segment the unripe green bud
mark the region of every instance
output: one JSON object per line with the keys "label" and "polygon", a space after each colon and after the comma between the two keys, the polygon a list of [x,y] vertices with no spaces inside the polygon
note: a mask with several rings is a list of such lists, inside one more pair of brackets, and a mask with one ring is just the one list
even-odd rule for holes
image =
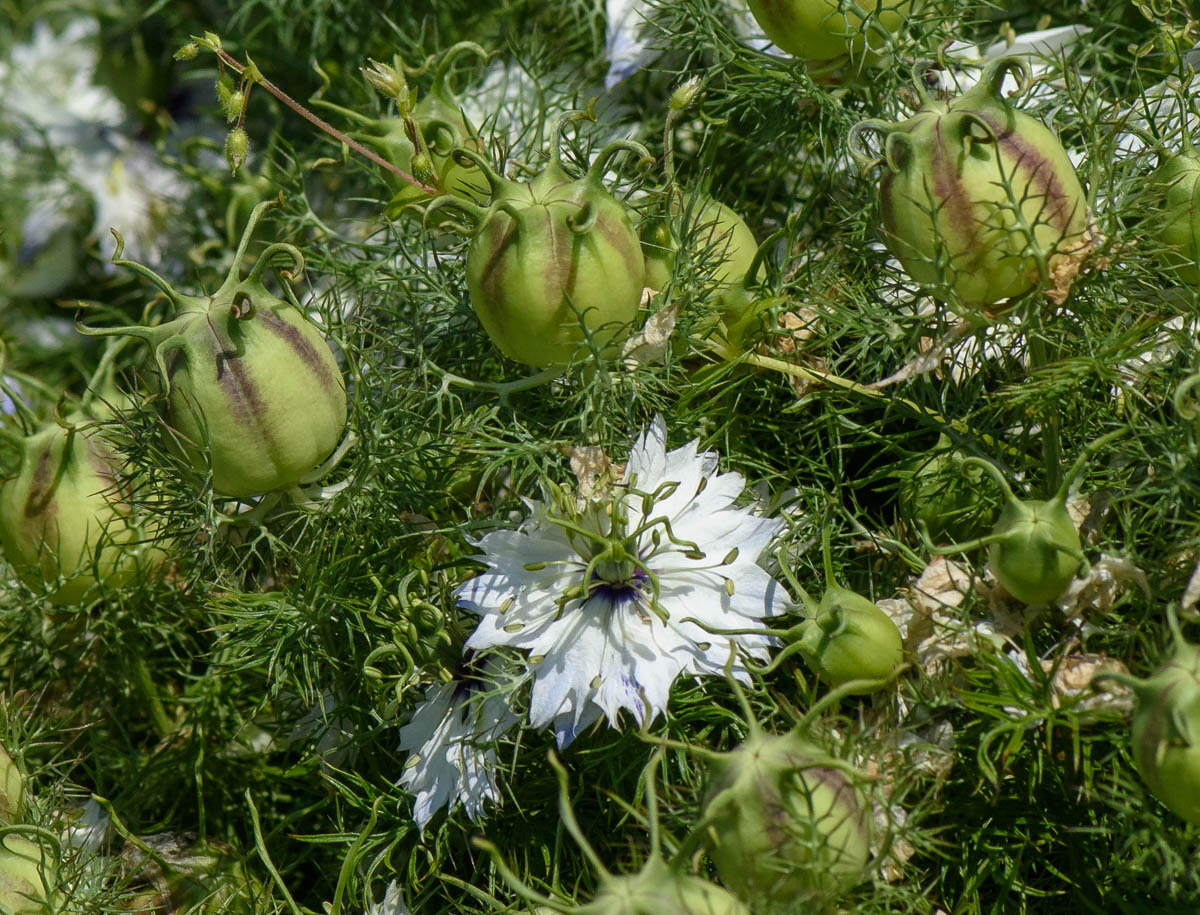
{"label": "unripe green bud", "polygon": [[[232,124],[240,119],[245,102],[245,94],[239,90],[234,90],[227,95],[223,102],[223,108],[227,123]],[[228,139],[227,141],[227,156],[228,154]]]}
{"label": "unripe green bud", "polygon": [[174,53],[174,59],[179,60],[189,60],[193,59],[198,55],[199,47],[195,41],[183,45]]}
{"label": "unripe green bud", "polygon": [[[865,597],[835,584],[827,589],[814,616],[801,624],[801,651],[816,673],[828,684],[837,687],[852,681],[881,681],[891,677],[903,662],[903,646],[900,634],[894,622],[874,603]],[[863,688],[858,692],[871,693],[875,688]]]}
{"label": "unripe green bud", "polygon": [[701,84],[701,78],[697,76],[686,81],[677,87],[672,93],[669,100],[669,109],[676,112],[684,110],[692,104],[698,94]]}
{"label": "unripe green bud", "polygon": [[409,89],[403,73],[390,65],[369,58],[370,68],[360,68],[363,75],[374,88],[386,97],[407,104],[409,100]]}
{"label": "unripe green bud", "polygon": [[426,184],[431,184],[437,182],[437,175],[432,160],[429,156],[422,153],[417,153],[412,159],[411,167],[413,176],[418,180]]}
{"label": "unripe green bud", "polygon": [[228,133],[225,145],[225,156],[231,170],[234,174],[244,165],[248,154],[249,139],[247,132],[239,125]]}
{"label": "unripe green bud", "polygon": [[21,821],[24,810],[24,779],[18,767],[4,748],[0,746],[0,824],[13,824]]}

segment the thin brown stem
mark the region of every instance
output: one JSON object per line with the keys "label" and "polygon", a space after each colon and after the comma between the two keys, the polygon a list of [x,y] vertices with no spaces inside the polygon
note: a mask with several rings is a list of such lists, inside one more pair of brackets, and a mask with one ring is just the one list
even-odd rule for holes
{"label": "thin brown stem", "polygon": [[[296,101],[264,76],[255,81],[279,100],[319,129],[343,143],[361,155],[432,197],[438,194],[437,189],[427,185],[351,138]],[[222,61],[241,75],[246,68],[224,50],[216,47],[215,52]]]}

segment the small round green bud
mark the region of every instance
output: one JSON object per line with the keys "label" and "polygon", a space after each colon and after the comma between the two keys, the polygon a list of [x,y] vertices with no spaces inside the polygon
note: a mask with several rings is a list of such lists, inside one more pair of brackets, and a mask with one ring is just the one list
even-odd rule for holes
{"label": "small round green bud", "polygon": [[248,154],[249,140],[247,132],[239,126],[230,131],[227,137],[225,145],[225,154],[227,162],[234,174],[244,165]]}

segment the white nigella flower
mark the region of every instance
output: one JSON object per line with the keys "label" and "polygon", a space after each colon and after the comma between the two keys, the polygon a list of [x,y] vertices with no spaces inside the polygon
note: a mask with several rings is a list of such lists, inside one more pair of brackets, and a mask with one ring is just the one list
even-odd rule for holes
{"label": "white nigella flower", "polygon": [[162,163],[148,143],[127,142],[115,149],[106,147],[80,152],[69,161],[67,170],[70,177],[85,190],[94,204],[93,232],[106,258],[115,251],[115,241],[109,229],[117,229],[125,243],[125,258],[153,265],[161,261],[172,206],[186,195],[186,188],[178,175]]}
{"label": "white nigella flower", "polygon": [[415,796],[413,818],[422,830],[439,808],[461,802],[472,821],[480,819],[486,801],[495,802],[499,796],[495,742],[519,722],[508,701],[517,684],[501,685],[489,679],[463,679],[435,685],[428,690],[409,723],[400,729],[400,748],[411,752],[398,783]]}
{"label": "white nigella flower", "polygon": [[[602,713],[614,727],[623,708],[642,724],[666,709],[671,685],[680,674],[721,675],[734,642],[739,654],[765,660],[772,640],[762,635],[717,636],[707,629],[748,629],[788,608],[788,595],[755,561],[784,524],[733,506],[745,484],[741,474],[717,472],[717,455],[697,452],[696,441],[667,453],[664,421],[658,416],[633,448],[623,476],[608,493],[581,506],[560,492],[552,505],[530,501],[531,515],[517,530],[491,532],[479,543],[489,570],[462,585],[458,601],[483,617],[466,645],[475,651],[502,645],[528,651],[533,682],[529,721],[535,729],[553,724],[562,746]],[[735,658],[733,673],[746,678],[745,666]]]}
{"label": "white nigella flower", "polygon": [[30,42],[13,46],[8,61],[0,60],[0,86],[4,99],[4,115],[24,123],[43,133],[52,146],[58,146],[78,142],[83,130],[93,131],[121,125],[125,115],[123,107],[111,91],[92,82],[98,59],[98,24],[94,19],[76,18],[57,36],[45,21],[36,22]]}
{"label": "white nigella flower", "polygon": [[403,896],[400,884],[394,880],[389,885],[382,900],[369,906],[365,915],[411,915]]}

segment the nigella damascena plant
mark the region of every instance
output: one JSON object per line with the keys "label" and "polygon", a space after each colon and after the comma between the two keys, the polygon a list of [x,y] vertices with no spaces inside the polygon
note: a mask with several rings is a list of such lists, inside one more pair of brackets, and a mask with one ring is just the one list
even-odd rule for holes
{"label": "nigella damascena plant", "polygon": [[786,612],[789,595],[755,560],[784,524],[735,505],[746,484],[741,474],[717,472],[717,454],[697,451],[697,441],[667,452],[665,423],[659,416],[633,445],[623,477],[604,494],[580,506],[573,498],[555,492],[548,502],[529,501],[531,514],[517,530],[495,531],[482,538],[479,545],[488,569],[458,590],[459,603],[482,617],[466,646],[474,651],[503,646],[529,652],[532,687],[529,716],[532,728],[553,727],[562,746],[603,714],[615,728],[624,708],[642,725],[666,709],[671,685],[681,674],[722,676],[733,645],[737,655],[731,664],[735,677],[747,678],[742,659],[766,660],[772,641],[764,634],[714,635],[709,630],[736,630],[759,627],[762,619]]}

